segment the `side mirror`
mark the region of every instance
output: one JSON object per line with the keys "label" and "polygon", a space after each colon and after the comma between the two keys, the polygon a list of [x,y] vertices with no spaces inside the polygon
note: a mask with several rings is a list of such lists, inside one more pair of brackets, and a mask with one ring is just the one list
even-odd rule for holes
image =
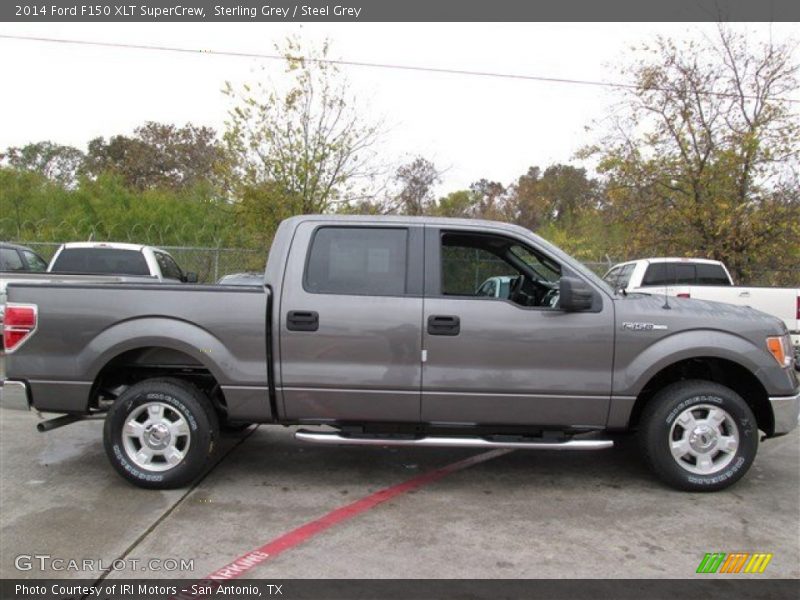
{"label": "side mirror", "polygon": [[592,308],[594,293],[591,287],[582,280],[577,278],[565,276],[560,279],[559,298],[559,307],[563,310],[569,312],[573,312],[589,310]]}
{"label": "side mirror", "polygon": [[198,278],[197,273],[193,272],[188,272],[184,274],[184,282],[187,283],[196,283],[198,282]]}

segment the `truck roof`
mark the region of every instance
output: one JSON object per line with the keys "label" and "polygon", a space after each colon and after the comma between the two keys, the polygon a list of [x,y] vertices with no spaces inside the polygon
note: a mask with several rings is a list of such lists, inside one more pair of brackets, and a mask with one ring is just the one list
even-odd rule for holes
{"label": "truck roof", "polygon": [[420,225],[425,224],[451,226],[484,226],[509,230],[530,235],[531,231],[521,226],[505,222],[479,219],[423,216],[369,215],[315,215],[299,215],[288,218],[283,222],[310,221],[318,220],[325,221],[335,221],[360,223],[387,223]]}
{"label": "truck roof", "polygon": [[650,257],[652,258],[636,259],[618,263],[614,265],[614,267],[643,262],[651,263],[672,262],[681,262],[692,263],[707,264],[724,265],[721,261],[713,260],[712,259],[684,257]]}
{"label": "truck roof", "polygon": [[147,246],[140,244],[109,242],[94,241],[89,242],[69,242],[62,245],[64,249],[81,248],[98,248],[98,247],[115,249],[141,251]]}

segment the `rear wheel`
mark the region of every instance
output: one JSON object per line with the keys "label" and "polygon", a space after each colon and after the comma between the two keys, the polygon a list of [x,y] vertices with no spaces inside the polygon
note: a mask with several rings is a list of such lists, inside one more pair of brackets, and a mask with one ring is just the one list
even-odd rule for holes
{"label": "rear wheel", "polygon": [[675,488],[691,491],[717,491],[732,485],[746,473],[755,458],[758,446],[758,428],[753,414],[746,402],[733,390],[712,382],[694,380],[675,383],[658,392],[648,404],[642,415],[639,439],[643,452],[650,467],[664,481]]}
{"label": "rear wheel", "polygon": [[203,472],[212,453],[219,429],[216,415],[206,395],[192,384],[178,379],[162,378],[146,380],[133,385],[120,395],[109,411],[105,421],[104,442],[106,452],[113,466],[124,478],[141,487],[152,488],[174,488],[188,484]]}

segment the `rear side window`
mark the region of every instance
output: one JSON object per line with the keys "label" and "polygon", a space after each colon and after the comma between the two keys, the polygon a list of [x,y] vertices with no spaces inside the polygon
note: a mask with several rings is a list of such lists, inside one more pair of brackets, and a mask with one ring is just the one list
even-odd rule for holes
{"label": "rear side window", "polygon": [[305,278],[306,291],[315,293],[388,296],[406,294],[408,235],[407,229],[388,228],[324,227],[317,230],[314,236],[307,263]]}
{"label": "rear side window", "polygon": [[11,271],[24,270],[24,265],[16,249],[10,248],[0,248],[0,270],[7,271]]}
{"label": "rear side window", "polygon": [[52,268],[52,272],[73,273],[100,274],[128,275],[147,276],[151,274],[144,256],[140,251],[106,248],[73,248],[63,250],[58,256]]}
{"label": "rear side window", "polygon": [[696,264],[696,272],[697,278],[696,282],[698,285],[721,286],[730,286],[731,284],[729,277],[722,266],[717,264]]}

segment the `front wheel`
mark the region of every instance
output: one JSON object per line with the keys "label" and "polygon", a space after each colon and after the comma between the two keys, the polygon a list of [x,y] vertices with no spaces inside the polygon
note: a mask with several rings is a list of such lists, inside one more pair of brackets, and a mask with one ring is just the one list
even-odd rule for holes
{"label": "front wheel", "polygon": [[758,430],[755,418],[747,403],[733,390],[712,382],[695,380],[679,382],[668,386],[653,396],[642,414],[639,440],[646,459],[652,469],[664,482],[678,489],[690,491],[715,491],[723,489],[738,481],[750,468],[758,449]]}
{"label": "front wheel", "polygon": [[192,481],[203,472],[213,451],[219,428],[216,415],[205,394],[193,385],[178,379],[164,378],[146,380],[133,385],[120,395],[107,414],[104,430],[104,445],[109,460],[120,475],[140,487],[165,489],[184,486]]}

